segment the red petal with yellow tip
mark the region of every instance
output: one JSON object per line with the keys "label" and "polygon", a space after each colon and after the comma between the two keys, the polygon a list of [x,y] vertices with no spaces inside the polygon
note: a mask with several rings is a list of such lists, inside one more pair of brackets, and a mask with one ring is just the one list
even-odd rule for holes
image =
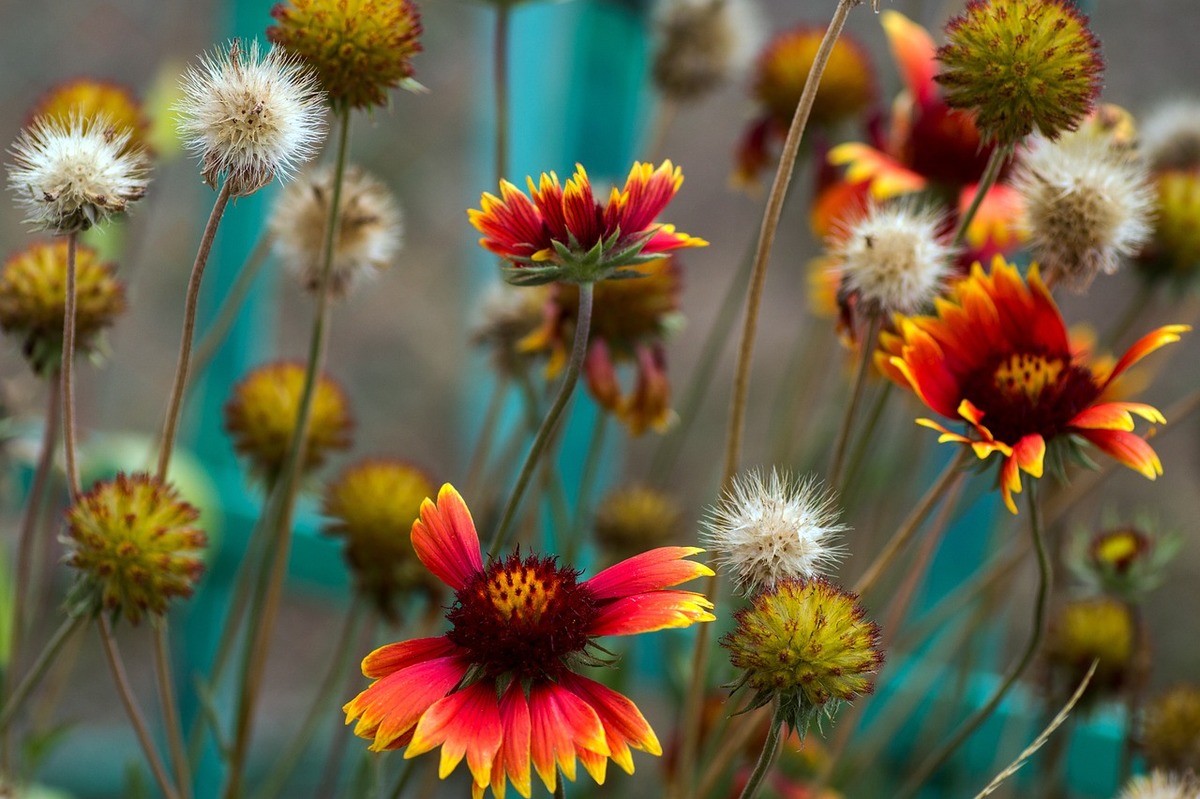
{"label": "red petal with yellow tip", "polygon": [[346,724],[358,719],[354,732],[360,737],[375,739],[370,749],[376,751],[403,746],[408,742],[407,735],[430,706],[446,695],[466,674],[469,664],[456,657],[446,657],[415,664],[379,679],[343,707],[347,717]]}
{"label": "red petal with yellow tip", "polygon": [[927,179],[890,156],[866,144],[853,142],[839,145],[831,149],[828,155],[829,162],[836,165],[847,165],[846,180],[853,182],[869,182],[871,196],[878,201],[923,190],[928,184]]}
{"label": "red petal with yellow tip", "polygon": [[1079,435],[1113,458],[1151,480],[1163,473],[1162,463],[1155,452],[1145,440],[1135,434],[1118,430],[1079,430]]}
{"label": "red petal with yellow tip", "polygon": [[579,675],[571,674],[561,684],[588,703],[598,715],[603,725],[612,760],[627,773],[633,774],[634,767],[630,747],[658,756],[662,753],[661,745],[647,721],[633,702],[621,694],[599,683]]}
{"label": "red petal with yellow tip", "polygon": [[503,738],[500,750],[493,763],[491,787],[495,798],[504,799],[506,775],[520,794],[528,799],[531,794],[531,778],[530,755],[531,729],[530,714],[523,687],[519,681],[512,681],[500,701],[500,715],[503,732]]}
{"label": "red petal with yellow tip", "polygon": [[529,704],[531,727],[531,758],[535,770],[549,791],[553,792],[556,784],[556,763],[567,779],[574,781],[576,773],[575,763],[577,749],[585,749],[608,756],[609,751],[600,719],[591,706],[568,690],[552,683],[536,683],[529,690]]}
{"label": "red petal with yellow tip", "polygon": [[685,627],[697,622],[710,621],[716,618],[709,612],[714,605],[702,595],[688,591],[661,590],[624,597],[602,607],[588,631],[592,636],[623,635],[645,633],[668,628]]}
{"label": "red petal with yellow tip", "polygon": [[459,648],[443,636],[433,638],[415,639],[383,646],[373,651],[362,662],[361,667],[364,677],[379,678],[418,663],[462,653]]}
{"label": "red petal with yellow tip", "polygon": [[879,17],[888,39],[889,45],[907,88],[917,102],[925,104],[936,89],[934,78],[936,67],[936,48],[930,35],[925,29],[895,10],[885,10]]}
{"label": "red petal with yellow tip", "polygon": [[452,589],[460,590],[483,569],[480,545],[470,512],[459,493],[449,484],[443,484],[436,503],[426,498],[420,509],[420,518],[412,524],[411,539],[416,555],[430,571]]}
{"label": "red petal with yellow tip", "polygon": [[694,547],[661,547],[624,560],[600,572],[584,583],[599,600],[623,597],[673,586],[698,577],[713,575],[712,570],[700,563],[683,559],[705,550]]}
{"label": "red petal with yellow tip", "polygon": [[501,746],[502,738],[502,724],[494,687],[489,681],[480,681],[433,704],[421,717],[405,755],[406,760],[441,746],[439,776],[444,780],[465,756],[476,786],[485,787],[491,782],[493,762]]}
{"label": "red petal with yellow tip", "polygon": [[1109,374],[1105,383],[1106,385],[1140,360],[1164,345],[1179,341],[1182,334],[1191,330],[1189,325],[1168,325],[1157,329],[1145,335],[1132,345],[1118,361]]}
{"label": "red petal with yellow tip", "polygon": [[1132,416],[1136,415],[1150,422],[1161,424],[1166,421],[1159,410],[1143,403],[1114,402],[1090,407],[1081,412],[1071,420],[1070,425],[1074,428],[1133,431],[1135,425]]}

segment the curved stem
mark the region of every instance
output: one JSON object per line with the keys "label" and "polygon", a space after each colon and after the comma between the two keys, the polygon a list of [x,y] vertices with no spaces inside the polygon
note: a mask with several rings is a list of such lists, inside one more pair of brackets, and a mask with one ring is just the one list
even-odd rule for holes
{"label": "curved stem", "polygon": [[989,699],[987,703],[962,724],[950,739],[924,761],[900,793],[900,799],[911,799],[930,776],[949,759],[952,754],[964,743],[993,712],[1032,661],[1038,650],[1042,639],[1045,614],[1052,576],[1049,560],[1043,538],[1039,504],[1037,500],[1037,481],[1031,481],[1028,491],[1028,507],[1030,515],[1030,531],[1039,569],[1039,581],[1036,596],[1032,631],[1024,652],[1016,665]]}
{"label": "curved stem", "polygon": [[986,194],[996,182],[1004,164],[1011,156],[1013,152],[1013,144],[1001,146],[996,146],[993,150],[968,208],[960,218],[953,239],[953,246],[958,247],[965,239],[967,230],[981,205]]}
{"label": "curved stem", "polygon": [[878,314],[872,314],[868,323],[868,328],[862,342],[858,366],[851,392],[835,442],[828,479],[828,483],[840,495],[844,488],[842,484],[843,466],[855,415],[861,400],[872,360],[872,355],[882,320]]}
{"label": "curved stem", "polygon": [[560,774],[556,781],[554,792],[555,799],[565,799],[565,777]]}
{"label": "curved stem", "polygon": [[769,773],[778,755],[783,724],[782,710],[777,704],[769,726],[765,742],[755,767],[740,795],[739,799],[752,799],[758,792]]}
{"label": "curved stem", "polygon": [[46,674],[58,653],[74,633],[81,628],[86,618],[83,614],[72,614],[65,619],[45,646],[32,666],[8,697],[0,714],[0,730],[7,732],[13,719],[31,692]]}
{"label": "curved stem", "polygon": [[102,612],[98,619],[101,638],[106,659],[112,673],[118,692],[159,788],[167,799],[178,799],[178,795],[167,777],[166,771],[154,747],[143,715],[132,691],[124,665],[107,616]]}
{"label": "curved stem", "polygon": [[219,224],[231,195],[231,184],[227,180],[221,186],[201,238],[189,280],[185,301],[183,328],[175,375],[165,419],[156,474],[159,481],[165,481],[173,448],[187,380],[201,282]]}
{"label": "curved stem", "polygon": [[487,548],[487,552],[495,554],[502,548],[525,491],[535,472],[538,461],[549,442],[576,384],[586,352],[593,305],[594,285],[590,283],[579,284],[579,305],[571,355],[558,393],[540,426],[494,534]]}
{"label": "curved stem", "polygon": [[192,789],[190,769],[175,694],[175,686],[170,663],[169,632],[166,616],[154,619],[152,624],[154,641],[156,678],[168,742],[170,757],[181,799],[191,799]]}
{"label": "curved stem", "polygon": [[500,2],[495,4],[496,12],[493,52],[493,72],[496,119],[495,140],[495,166],[497,183],[507,175],[507,161],[509,130],[508,61],[509,26],[511,11],[510,2]]}
{"label": "curved stem", "polygon": [[81,493],[80,478],[77,464],[76,429],[76,413],[74,367],[77,301],[77,280],[76,269],[78,234],[72,231],[67,238],[67,256],[63,343],[61,377],[61,391],[63,406],[63,429],[66,475],[70,500],[74,503]]}

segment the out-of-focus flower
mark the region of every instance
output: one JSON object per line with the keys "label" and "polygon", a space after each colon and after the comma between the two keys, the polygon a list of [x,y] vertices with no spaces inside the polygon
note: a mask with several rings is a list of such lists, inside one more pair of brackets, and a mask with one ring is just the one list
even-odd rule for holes
{"label": "out-of-focus flower", "polygon": [[805,731],[821,711],[830,713],[839,702],[852,700],[873,690],[871,676],[882,666],[883,654],[879,649],[880,633],[878,625],[866,619],[864,610],[855,596],[822,578],[807,580],[783,580],[751,597],[751,604],[735,614],[735,629],[719,641],[729,651],[731,663],[743,672],[734,690],[745,686],[754,692],[749,707],[760,707],[775,701],[788,727]]}
{"label": "out-of-focus flower", "polygon": [[[344,174],[339,203],[337,232],[334,238],[328,289],[334,297],[343,297],[357,284],[391,265],[401,246],[402,224],[400,210],[386,186],[361,169],[351,166]],[[288,185],[275,205],[269,224],[275,250],[288,268],[296,275],[306,290],[314,294],[319,290],[325,255],[325,232],[330,218],[334,173],[331,168],[323,168]]]}
{"label": "out-of-focus flower", "polygon": [[1176,169],[1158,173],[1153,179],[1157,190],[1154,231],[1151,242],[1137,262],[1139,273],[1148,280],[1170,279],[1178,283],[1191,282],[1200,272],[1200,165],[1191,169]]}
{"label": "out-of-focus flower", "polygon": [[203,180],[215,189],[223,175],[234,197],[255,193],[278,176],[285,181],[296,167],[312,158],[326,133],[324,97],[313,73],[296,58],[273,46],[263,55],[256,39],[247,49],[236,39],[228,47],[203,56],[199,66],[190,68],[183,78],[184,95],[175,107],[179,117],[178,128],[188,149],[200,157]]}
{"label": "out-of-focus flower", "polygon": [[[760,109],[759,115],[751,122],[738,146],[735,181],[742,185],[755,186],[760,171],[771,162],[770,150],[786,137],[814,60],[825,32],[823,27],[803,25],[781,33],[769,42],[758,58],[751,92]],[[875,100],[876,90],[873,65],[867,51],[851,37],[842,35],[835,43],[815,97],[809,120],[812,125],[827,129],[864,113]]]}
{"label": "out-of-focus flower", "polygon": [[1157,770],[1148,775],[1134,776],[1116,799],[1197,799],[1200,795],[1200,785],[1193,776],[1173,774]]}
{"label": "out-of-focus flower", "polygon": [[[34,242],[9,258],[0,272],[0,329],[21,338],[23,352],[34,371],[43,374],[61,365],[66,295],[67,241]],[[76,353],[91,354],[100,348],[99,336],[126,308],[124,287],[114,276],[112,266],[101,261],[96,251],[84,245],[76,245]]]}
{"label": "out-of-focus flower", "polygon": [[1181,684],[1150,701],[1146,708],[1141,735],[1142,750],[1150,767],[1168,770],[1174,772],[1200,774],[1200,688],[1193,684]]}
{"label": "out-of-focus flower", "polygon": [[1147,115],[1141,126],[1141,149],[1149,169],[1156,173],[1180,169],[1189,170],[1200,167],[1200,101],[1189,99],[1176,101],[1162,106]]}
{"label": "out-of-focus flower", "polygon": [[1076,577],[1095,589],[1120,596],[1127,601],[1134,602],[1163,583],[1165,567],[1180,549],[1182,538],[1177,535],[1159,535],[1150,533],[1150,524],[1140,524],[1107,527],[1099,531],[1081,529],[1072,536],[1065,554],[1065,563]]}
{"label": "out-of-focus flower", "polygon": [[963,13],[950,21],[946,28],[948,42],[936,52],[942,68],[935,78],[944,89],[948,107],[972,111],[977,128],[991,141],[1009,146],[1035,131],[1051,139],[1078,127],[1099,96],[1103,66],[1099,42],[1088,27],[1087,18],[1068,0],[971,0]]}
{"label": "out-of-focus flower", "polygon": [[96,594],[97,601],[107,610],[124,615],[132,624],[137,624],[144,613],[166,614],[168,601],[174,597],[189,597],[204,568],[202,553],[208,539],[194,524],[200,512],[182,500],[174,488],[147,474],[119,475],[113,480],[97,483],[68,510],[65,563],[79,570],[83,580]]}
{"label": "out-of-focus flower", "polygon": [[689,102],[697,100],[725,83],[735,71],[743,66],[756,39],[757,21],[748,0],[668,0],[662,7],[657,26],[658,34],[651,71],[654,84],[665,98],[678,102]]}
{"label": "out-of-focus flower", "polygon": [[1098,661],[1086,694],[1086,698],[1110,696],[1121,689],[1134,675],[1140,642],[1132,613],[1127,605],[1108,596],[1069,601],[1060,607],[1050,623],[1045,655],[1059,689],[1070,691],[1082,681],[1093,661]]}
{"label": "out-of-focus flower", "polygon": [[532,769],[553,793],[560,768],[567,779],[575,780],[577,758],[598,783],[603,783],[609,758],[628,772],[634,771],[630,747],[658,755],[662,750],[652,730],[630,699],[579,674],[580,666],[597,663],[595,637],[636,634],[712,620],[711,603],[699,594],[670,588],[712,571],[684,558],[702,550],[679,547],[655,549],[617,564],[580,583],[575,569],[557,564],[555,558],[515,554],[484,564],[471,514],[458,492],[445,484],[434,501],[426,499],[412,528],[412,543],[421,562],[456,594],[447,617],[453,628],[444,635],[386,645],[363,659],[363,673],[376,681],[344,707],[348,722],[356,720],[355,734],[373,740],[372,751],[407,747],[406,759],[442,746],[441,776],[448,776],[465,755],[473,780],[473,797],[480,799],[490,784],[494,796],[502,797],[509,780],[523,797],[531,795]]}
{"label": "out-of-focus flower", "polygon": [[8,167],[9,188],[13,190],[18,204],[27,212],[26,221],[38,229],[60,234],[83,231],[125,211],[129,204],[144,196],[147,186],[147,163],[143,150],[130,145],[130,129],[115,129],[106,117],[86,118],[76,115],[65,121],[52,117],[39,118],[21,132],[11,151],[15,162]]}
{"label": "out-of-focus flower", "polygon": [[596,543],[611,561],[631,557],[649,546],[662,545],[672,540],[678,534],[683,515],[682,510],[676,501],[661,491],[642,485],[629,485],[610,492],[598,505],[595,522]]}
{"label": "out-of-focus flower", "polygon": [[528,178],[529,196],[507,181],[500,182],[501,198],[485,192],[481,198],[481,210],[469,209],[469,221],[484,235],[479,244],[509,263],[503,270],[507,281],[525,286],[560,281],[583,283],[618,277],[630,277],[636,270],[617,271],[642,264],[682,247],[707,246],[707,241],[676,231],[673,225],[654,222],[684,182],[681,169],[666,160],[656,170],[652,164],[635,162],[622,190],[614,186],[606,203],[602,204],[594,198],[592,184],[582,165],[577,164],[575,174],[563,187],[554,172],[541,174],[539,184]]}
{"label": "out-of-focus flower", "polygon": [[142,108],[128,89],[118,84],[86,78],[81,78],[65,82],[54,87],[39,100],[30,115],[30,122],[39,119],[52,120],[65,127],[69,127],[74,117],[87,121],[104,120],[114,132],[128,131],[130,135],[126,145],[128,149],[150,151],[148,140],[150,123]]}
{"label": "out-of-focus flower", "polygon": [[[304,364],[294,362],[277,362],[258,367],[239,382],[225,408],[225,426],[232,439],[235,450],[249,460],[251,471],[269,485],[279,476],[288,455],[299,413],[305,370]],[[306,474],[321,465],[330,451],[350,448],[353,423],[347,399],[338,384],[328,377],[322,376],[315,383],[312,409],[301,472]]]}
{"label": "out-of-focus flower", "polygon": [[397,605],[411,591],[436,592],[436,586],[415,556],[409,537],[412,521],[417,518],[422,501],[433,492],[434,486],[421,470],[400,461],[375,459],[358,463],[327,484],[323,493],[322,514],[330,519],[324,529],[326,534],[344,539],[346,560],[354,573],[359,592],[373,601],[377,609],[388,619],[397,620]]}
{"label": "out-of-focus flower", "polygon": [[848,527],[837,520],[840,514],[834,493],[811,476],[801,479],[772,469],[770,474],[753,469],[738,476],[706,516],[701,540],[715,553],[716,562],[733,573],[738,587],[747,595],[773,587],[777,582],[797,579],[810,580],[825,574],[844,556],[844,548],[836,543]]}
{"label": "out-of-focus flower", "polygon": [[1132,154],[1112,147],[1107,140],[1078,132],[1050,141],[1038,135],[1030,144],[1013,174],[1012,185],[1023,198],[1023,226],[1028,233],[1031,249],[1051,285],[1061,283],[1077,291],[1085,291],[1097,273],[1114,274],[1122,256],[1134,255],[1150,238],[1154,199],[1148,175],[1141,161]]}
{"label": "out-of-focus flower", "polygon": [[1014,267],[997,256],[988,275],[977,262],[970,275],[954,284],[935,316],[897,317],[897,333],[882,333],[876,360],[881,369],[902,387],[910,388],[928,407],[944,417],[966,421],[968,435],[955,433],[933,420],[919,418],[918,423],[941,432],[939,441],[967,444],[981,460],[997,452],[1002,457],[999,484],[1007,508],[1017,513],[1012,494],[1022,491],[1020,472],[1041,478],[1048,444],[1085,441],[1150,479],[1162,473],[1162,463],[1144,438],[1133,433],[1135,415],[1154,423],[1165,422],[1159,410],[1142,403],[1104,401],[1104,392],[1115,378],[1147,354],[1178,339],[1188,326],[1164,326],[1140,338],[1107,373],[1099,373],[1073,354],[1059,309],[1033,265],[1025,282]]}
{"label": "out-of-focus flower", "polygon": [[277,3],[270,12],[277,22],[267,30],[268,39],[299,56],[315,70],[322,88],[335,108],[367,108],[386,104],[388,90],[399,87],[414,91],[422,89],[413,79],[412,57],[422,50],[420,39],[423,30],[418,7],[410,0],[291,0],[286,3]]}
{"label": "out-of-focus flower", "polygon": [[[587,353],[583,370],[589,392],[602,407],[618,415],[636,437],[651,427],[662,433],[674,419],[670,405],[670,387],[666,373],[665,338],[683,323],[678,307],[681,282],[679,262],[674,256],[642,263],[635,270],[643,276],[634,279],[605,281],[596,285]],[[552,377],[566,364],[568,349],[573,338],[578,308],[578,287],[569,283],[558,283],[551,287],[543,325],[520,344],[527,352],[549,352],[547,371]],[[616,365],[626,361],[635,363],[636,377],[633,391],[625,393],[616,375]]]}
{"label": "out-of-focus flower", "polygon": [[504,283],[494,284],[485,296],[478,314],[481,323],[472,333],[472,343],[489,348],[492,365],[499,376],[516,377],[524,374],[535,355],[519,344],[544,326],[545,320],[545,309],[553,291],[551,286],[518,289]]}

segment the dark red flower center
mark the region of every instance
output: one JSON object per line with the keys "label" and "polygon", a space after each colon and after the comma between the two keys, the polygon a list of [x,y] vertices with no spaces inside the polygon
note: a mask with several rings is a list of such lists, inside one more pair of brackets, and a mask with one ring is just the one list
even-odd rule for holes
{"label": "dark red flower center", "polygon": [[588,632],[596,613],[596,601],[586,586],[577,583],[578,571],[557,566],[555,559],[531,555],[524,558],[515,553],[502,560],[493,562],[470,583],[457,593],[456,602],[447,615],[454,628],[446,635],[451,641],[469,651],[472,661],[492,677],[510,673],[516,678],[553,677],[565,669],[564,659],[584,649],[589,640]]}
{"label": "dark red flower center", "polygon": [[967,377],[963,384],[963,395],[985,414],[981,422],[996,439],[1011,445],[1027,435],[1038,433],[1047,441],[1063,433],[1070,420],[1094,402],[1101,391],[1089,369],[1072,363],[1067,356],[1025,352],[1002,354]]}

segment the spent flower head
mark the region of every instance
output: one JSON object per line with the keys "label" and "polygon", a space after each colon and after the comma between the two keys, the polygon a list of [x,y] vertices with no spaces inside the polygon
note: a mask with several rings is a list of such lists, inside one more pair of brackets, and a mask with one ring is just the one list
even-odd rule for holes
{"label": "spent flower head", "polygon": [[1194,774],[1177,774],[1156,770],[1147,775],[1139,775],[1132,778],[1122,790],[1117,799],[1197,799],[1200,795],[1200,786]]}
{"label": "spent flower head", "polygon": [[754,469],[737,476],[715,506],[709,509],[704,520],[703,543],[714,552],[715,562],[732,572],[738,587],[747,595],[770,588],[780,581],[815,578],[828,572],[844,556],[844,548],[836,542],[849,528],[838,521],[839,513],[834,492],[826,488],[812,475],[800,479],[773,469],[768,473]]}
{"label": "spent flower head", "polygon": [[203,551],[207,543],[206,535],[194,525],[200,511],[182,500],[173,487],[148,474],[118,475],[114,479],[97,483],[68,510],[65,562],[81,572],[81,578],[101,607],[124,616],[136,625],[144,613],[163,615],[171,597],[189,597],[204,568]]}
{"label": "spent flower head", "polygon": [[182,80],[183,98],[174,106],[179,118],[178,127],[187,147],[200,157],[203,179],[215,189],[222,178],[229,183],[232,197],[253,194],[277,176],[285,180],[298,165],[314,157],[326,131],[324,98],[313,73],[295,57],[273,46],[263,55],[257,40],[251,41],[247,49],[238,39],[202,57],[199,66],[190,68]]}
{"label": "spent flower head", "polygon": [[105,117],[86,118],[77,114],[65,120],[53,116],[35,119],[29,127],[22,130],[11,150],[14,160],[8,167],[9,186],[15,193],[17,202],[27,213],[26,220],[37,229],[59,234],[83,231],[125,211],[129,204],[144,196],[148,183],[146,158],[142,149],[130,145],[131,132],[128,128],[118,129]]}
{"label": "spent flower head", "polygon": [[1091,109],[1099,93],[1103,68],[1099,42],[1088,27],[1088,19],[1068,0],[970,0],[964,12],[947,23],[947,43],[936,51],[942,68],[935,80],[942,85],[948,107],[973,111],[975,123],[985,138],[1012,145],[1036,130],[1051,139],[1077,127]]}
{"label": "spent flower head", "polygon": [[658,23],[658,40],[654,53],[651,73],[655,85],[665,97],[678,102],[694,101],[716,89],[747,61],[757,32],[758,22],[747,0],[670,0],[664,4]]}
{"label": "spent flower head", "polygon": [[[338,220],[329,275],[329,290],[335,298],[344,297],[353,287],[391,265],[401,247],[403,225],[400,209],[386,186],[360,168],[350,167],[345,171],[339,203]],[[334,172],[331,168],[323,168],[288,185],[275,204],[269,223],[275,251],[308,292],[315,294],[319,291],[325,255],[325,228],[330,217]]]}
{"label": "spent flower head", "polygon": [[1141,126],[1140,136],[1143,155],[1151,171],[1156,172],[1179,169],[1200,169],[1200,100],[1188,99],[1175,101],[1161,106],[1146,116]]}
{"label": "spent flower head", "polygon": [[1177,686],[1151,700],[1146,707],[1141,734],[1142,751],[1150,767],[1173,771],[1200,774],[1200,686],[1185,683]]}
{"label": "spent flower head", "polygon": [[1180,535],[1151,533],[1156,525],[1140,522],[1132,525],[1109,526],[1099,530],[1079,529],[1071,538],[1064,556],[1065,563],[1076,577],[1092,588],[1119,596],[1128,601],[1137,602],[1165,580],[1165,568],[1181,547],[1183,539]]}

